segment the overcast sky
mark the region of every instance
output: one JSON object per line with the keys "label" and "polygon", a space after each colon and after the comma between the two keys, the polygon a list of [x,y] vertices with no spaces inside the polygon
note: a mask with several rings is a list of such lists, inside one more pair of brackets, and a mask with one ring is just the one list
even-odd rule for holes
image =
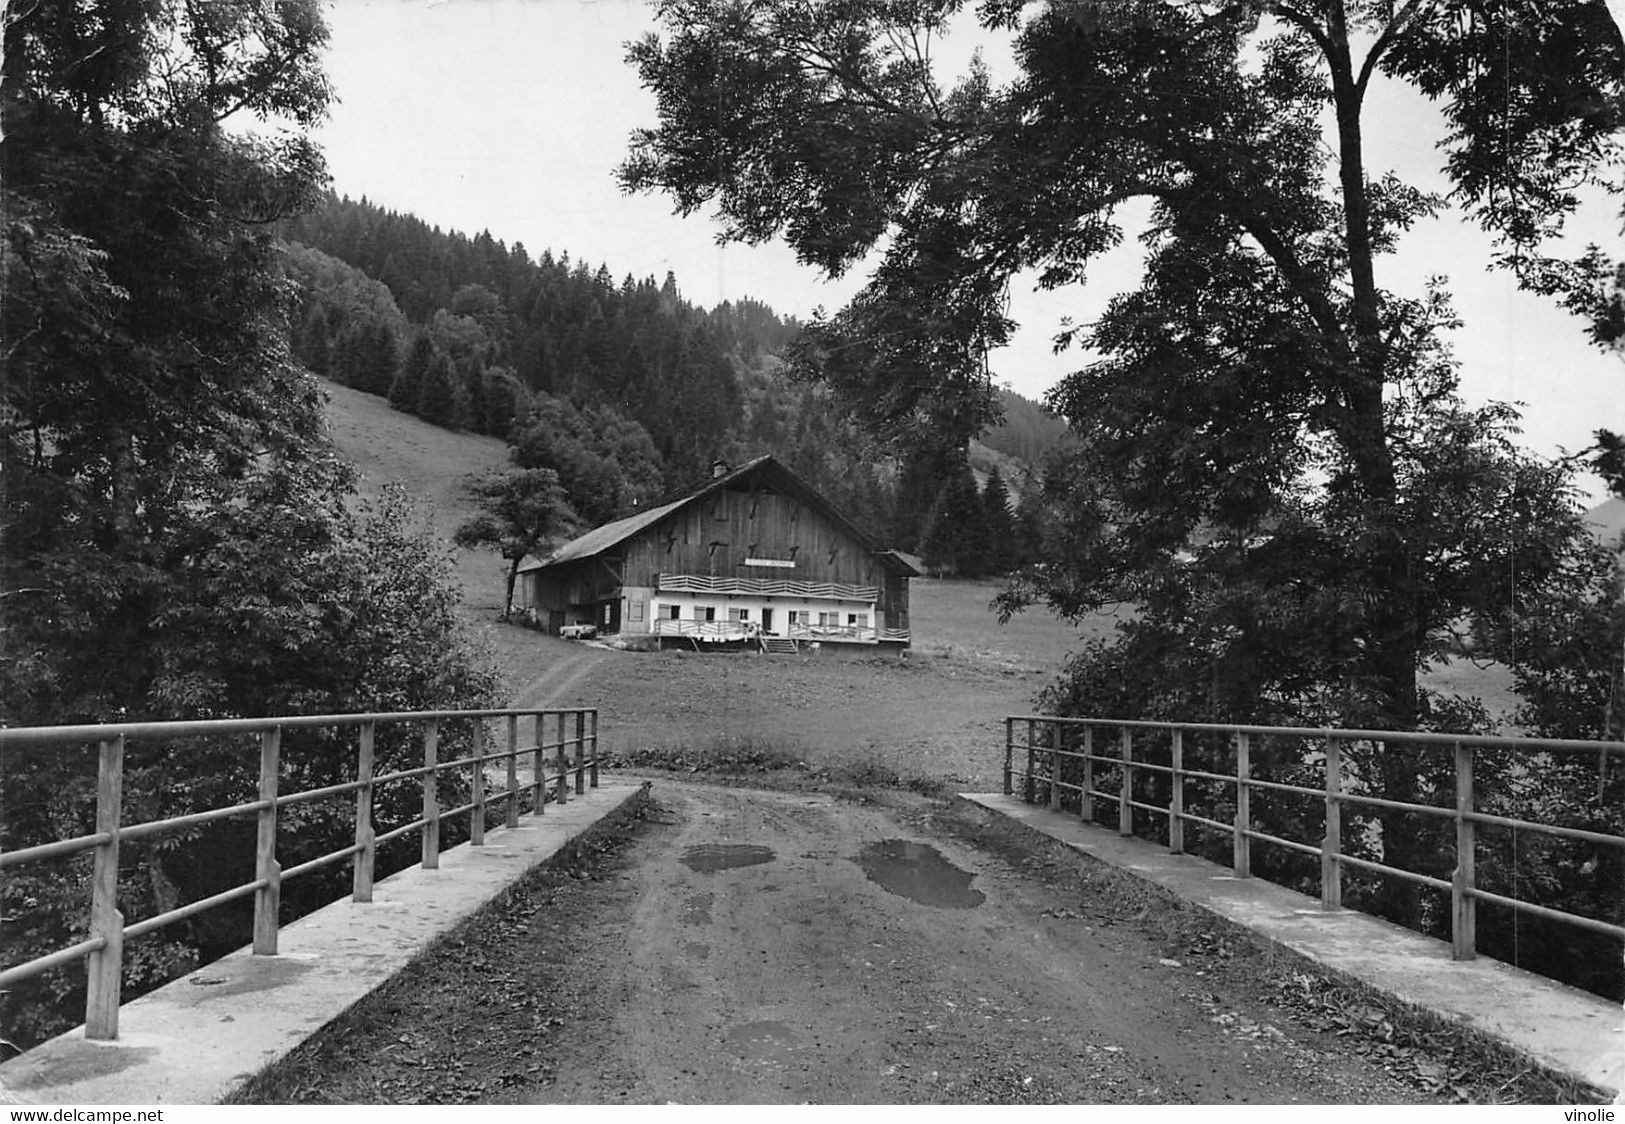
{"label": "overcast sky", "polygon": [[[704,306],[749,296],[783,313],[806,317],[819,304],[834,312],[860,286],[861,275],[827,282],[782,246],[717,246],[714,227],[705,217],[677,218],[665,196],[623,196],[613,178],[632,129],[655,124],[654,103],[624,59],[624,44],[654,27],[647,5],[634,0],[331,0],[328,70],[339,100],[320,133],[336,190],[468,235],[485,230],[505,242],[607,265],[615,278],[675,275],[686,299]],[[1488,245],[1475,228],[1444,220],[1411,234],[1401,258],[1384,263],[1379,282],[1393,291],[1418,294],[1428,274],[1447,274],[1466,327],[1454,339],[1468,399],[1523,402],[1527,443],[1542,453],[1583,448],[1600,424],[1625,429],[1625,362],[1586,346],[1581,324],[1544,301],[1516,292],[1503,275],[1487,273]],[[1024,327],[1015,345],[991,357],[995,377],[1037,399],[1059,376],[1081,364],[1077,352],[1054,356],[1048,343],[1065,315],[1087,321],[1111,294],[1135,283],[1139,257],[1132,244],[1095,268],[1087,288],[1036,294],[1030,281],[1012,286],[1012,315]],[[1378,91],[1368,114],[1368,165],[1374,174],[1390,167],[1426,186],[1439,186],[1436,121],[1427,105],[1401,90]],[[953,35],[937,55],[944,69],[958,74],[974,46],[982,46],[996,78],[1008,63],[1001,45]],[[1575,241],[1621,246],[1619,210],[1600,205],[1574,225]]]}

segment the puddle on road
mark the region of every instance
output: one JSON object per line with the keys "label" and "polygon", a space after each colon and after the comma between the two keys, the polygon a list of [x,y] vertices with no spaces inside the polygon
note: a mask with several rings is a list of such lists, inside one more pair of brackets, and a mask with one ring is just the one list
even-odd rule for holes
{"label": "puddle on road", "polygon": [[702,844],[687,847],[680,861],[695,872],[705,873],[773,862],[776,858],[776,853],[766,846],[748,844]]}
{"label": "puddle on road", "polygon": [[685,900],[680,918],[682,924],[695,926],[712,924],[711,910],[716,895],[705,893],[691,896]]}
{"label": "puddle on road", "polygon": [[867,844],[854,860],[871,880],[887,891],[924,905],[944,908],[967,909],[978,907],[985,901],[985,895],[969,885],[976,875],[956,867],[931,845],[893,838]]}
{"label": "puddle on road", "polygon": [[771,1064],[781,1062],[799,1046],[799,1040],[793,1031],[784,1023],[772,1020],[759,1020],[735,1026],[726,1035],[724,1041],[731,1053],[744,1060]]}

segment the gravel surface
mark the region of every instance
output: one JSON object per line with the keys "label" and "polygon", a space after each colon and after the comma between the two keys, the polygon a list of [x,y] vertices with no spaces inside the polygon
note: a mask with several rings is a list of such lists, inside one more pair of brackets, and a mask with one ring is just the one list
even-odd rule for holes
{"label": "gravel surface", "polygon": [[549,872],[293,1056],[259,1090],[270,1101],[663,1103],[1410,1102],[1426,1096],[1330,1037],[1296,1025],[1261,1000],[1269,965],[1211,935],[1181,948],[1145,923],[1151,908],[1131,895],[1090,894],[1087,880],[989,838],[933,803],[890,795],[884,804],[829,796],[658,781],[658,810],[609,850],[577,868]]}

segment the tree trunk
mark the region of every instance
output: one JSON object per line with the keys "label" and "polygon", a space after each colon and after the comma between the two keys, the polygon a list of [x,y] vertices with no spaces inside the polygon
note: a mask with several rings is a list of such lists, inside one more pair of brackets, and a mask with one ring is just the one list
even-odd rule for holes
{"label": "tree trunk", "polygon": [[[1372,603],[1364,612],[1360,630],[1367,646],[1353,669],[1375,688],[1375,697],[1361,700],[1357,724],[1391,731],[1416,728],[1419,639],[1409,553],[1403,529],[1397,526],[1398,483],[1385,424],[1383,390],[1391,375],[1382,329],[1381,296],[1376,283],[1361,122],[1363,91],[1355,78],[1345,13],[1340,0],[1329,9],[1327,58],[1332,79],[1350,287],[1353,364],[1344,377],[1344,394],[1349,416],[1344,443],[1366,507],[1362,541],[1356,548]],[[1427,826],[1415,813],[1387,809],[1379,815],[1385,863],[1421,873],[1436,853]],[[1421,773],[1425,765],[1417,750],[1387,744],[1378,751],[1374,780],[1383,798],[1415,804],[1422,790]],[[1421,914],[1420,888],[1414,883],[1391,877],[1384,879],[1373,910],[1401,924],[1416,926]]]}
{"label": "tree trunk", "polygon": [[501,616],[502,621],[510,620],[513,603],[514,590],[516,585],[517,572],[523,557],[511,558],[506,578],[506,588],[504,606]]}

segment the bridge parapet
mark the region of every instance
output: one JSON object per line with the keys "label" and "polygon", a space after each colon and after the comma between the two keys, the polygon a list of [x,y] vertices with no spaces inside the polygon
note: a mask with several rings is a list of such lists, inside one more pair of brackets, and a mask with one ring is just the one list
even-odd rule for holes
{"label": "bridge parapet", "polygon": [[[419,832],[423,870],[439,867],[442,822],[467,815],[469,845],[483,847],[489,812],[499,806],[506,827],[515,828],[524,809],[541,816],[548,802],[562,803],[599,783],[598,712],[595,708],[451,710],[0,729],[0,753],[16,753],[95,744],[98,752],[94,833],[44,841],[0,852],[0,871],[86,852],[93,854],[87,939],[0,970],[0,989],[88,958],[85,1037],[104,1040],[117,1038],[125,941],[250,895],[254,901],[252,953],[276,955],[283,883],[302,875],[349,860],[353,869],[351,901],[371,902],[378,848],[392,840]],[[128,924],[117,900],[120,843],[184,830],[216,820],[255,817],[254,879]],[[258,752],[258,792],[255,801],[196,809],[183,815],[134,823],[123,823],[126,745],[139,739],[172,742],[202,738],[252,738]],[[278,812],[287,806],[355,795],[353,843],[283,870],[278,858]],[[304,730],[355,731],[355,780],[291,792],[281,790],[289,771],[282,752],[284,733]],[[421,816],[376,831],[377,791],[383,786],[416,780],[421,788]],[[375,748],[379,732],[399,727],[416,732],[423,765],[376,774]],[[467,754],[441,760],[442,734],[460,725],[466,733]],[[442,779],[466,775],[466,783],[454,789],[469,799],[453,807],[442,807]],[[505,748],[496,749],[492,725],[505,726]],[[490,767],[500,767],[503,787],[491,788]],[[520,759],[529,760],[529,781],[520,785]],[[530,739],[521,740],[522,725],[529,725]]]}
{"label": "bridge parapet", "polygon": [[[1341,909],[1349,873],[1401,881],[1449,896],[1445,925],[1457,961],[1479,955],[1478,905],[1484,903],[1623,942],[1625,938],[1625,898],[1605,895],[1609,916],[1591,916],[1532,900],[1515,879],[1504,894],[1484,887],[1478,872],[1488,832],[1510,833],[1510,844],[1495,839],[1502,866],[1515,869],[1530,853],[1530,836],[1548,849],[1568,841],[1594,849],[1585,863],[1573,862],[1603,883],[1625,863],[1625,837],[1619,827],[1625,778],[1625,743],[1430,733],[1165,722],[1024,715],[1005,718],[1004,793],[1094,822],[1108,822],[1123,836],[1152,834],[1175,854],[1191,851],[1228,864],[1238,878],[1255,875],[1254,843],[1316,860],[1319,872],[1298,871],[1298,881],[1318,879],[1322,909]],[[1498,814],[1484,808],[1486,788],[1474,775],[1487,759],[1502,782],[1497,791],[1526,790],[1557,766],[1595,773],[1595,791],[1565,809],[1567,823],[1543,813]],[[1390,862],[1400,830],[1440,843],[1418,870]],[[1380,788],[1381,775],[1394,776],[1396,764],[1415,773],[1413,791],[1439,800],[1397,799]],[[1270,816],[1280,834],[1261,830],[1258,800],[1292,807],[1291,814]],[[1429,834],[1416,826],[1425,820],[1446,826]],[[1270,861],[1277,882],[1284,863]]]}

